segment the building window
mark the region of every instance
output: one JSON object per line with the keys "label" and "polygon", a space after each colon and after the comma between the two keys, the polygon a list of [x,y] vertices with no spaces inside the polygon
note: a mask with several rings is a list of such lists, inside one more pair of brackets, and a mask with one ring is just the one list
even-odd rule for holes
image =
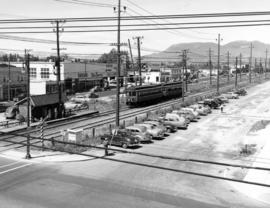
{"label": "building window", "polygon": [[37,77],[37,73],[36,68],[30,68],[30,78],[36,78]]}
{"label": "building window", "polygon": [[159,82],[159,77],[157,75],[156,80],[156,82]]}
{"label": "building window", "polygon": [[41,68],[41,78],[46,79],[50,78],[49,77],[49,68]]}

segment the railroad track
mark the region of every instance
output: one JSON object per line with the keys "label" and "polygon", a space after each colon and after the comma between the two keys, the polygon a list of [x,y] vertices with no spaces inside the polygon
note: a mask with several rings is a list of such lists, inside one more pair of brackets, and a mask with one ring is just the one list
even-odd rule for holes
{"label": "railroad track", "polygon": [[[122,109],[120,117],[120,120],[124,120],[128,118],[138,116],[138,115],[147,113],[147,112],[156,110],[161,108],[165,108],[173,105],[181,103],[181,98],[174,100],[168,102],[146,107],[142,109],[141,108],[137,109]],[[81,128],[85,130],[97,127],[103,125],[112,123],[116,120],[112,114],[116,111],[112,110],[113,111],[104,112],[103,114],[92,117],[90,119],[101,117],[99,121],[91,121],[87,123],[82,125],[78,125],[70,129],[76,129]],[[25,132],[21,132],[15,136],[5,136],[0,139],[0,141],[13,142],[12,139],[16,139],[15,144],[21,144],[21,146],[26,146],[26,140],[25,135],[30,134],[36,133],[39,131],[36,129],[32,129]],[[57,128],[66,124],[72,124],[77,123],[81,121],[89,120],[89,118],[81,118],[82,119],[77,119],[73,121],[67,122],[64,124],[60,123],[46,127],[46,130],[50,130],[57,129],[57,130],[48,133],[44,135],[47,138],[52,138],[50,137],[58,138],[62,136],[61,131]],[[192,98],[200,96],[206,96],[215,93],[217,89],[212,89],[205,92],[202,92],[189,95],[189,98]],[[226,90],[230,89],[235,85],[231,84],[227,86],[225,81],[223,84],[222,82],[220,90],[226,91]],[[36,144],[41,142],[38,135],[31,135],[31,137],[37,137],[31,139],[31,144]],[[246,81],[242,81],[241,84],[246,83]],[[133,112],[127,112],[131,110]],[[103,118],[107,116],[109,118]]]}
{"label": "railroad track", "polygon": [[[143,108],[129,109],[121,112],[120,116],[120,120],[124,120],[129,118],[131,117],[135,117],[144,114],[148,113],[149,111],[153,111],[164,108],[169,107],[173,105],[180,104],[182,101],[182,97],[178,99],[173,100],[163,103],[157,104]],[[108,119],[100,118],[100,120],[91,121],[86,124],[76,126],[71,129],[83,129],[85,130],[98,127],[102,125],[107,125],[112,123],[116,120],[115,119],[114,115],[111,115]],[[206,92],[202,92],[190,95],[189,99],[200,96],[207,96],[207,95],[215,93],[217,91],[214,89],[212,89]],[[45,134],[46,138],[51,137],[57,138],[62,136],[60,131],[59,130]],[[234,85],[230,85],[228,86],[224,86],[220,89],[225,91],[232,88],[233,86]]]}

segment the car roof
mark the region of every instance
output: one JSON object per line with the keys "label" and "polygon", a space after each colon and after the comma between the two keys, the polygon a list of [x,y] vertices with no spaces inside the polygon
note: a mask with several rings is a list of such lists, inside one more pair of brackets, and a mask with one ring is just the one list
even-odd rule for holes
{"label": "car roof", "polygon": [[134,129],[139,130],[143,130],[143,126],[135,124],[133,126],[125,127],[128,129]]}

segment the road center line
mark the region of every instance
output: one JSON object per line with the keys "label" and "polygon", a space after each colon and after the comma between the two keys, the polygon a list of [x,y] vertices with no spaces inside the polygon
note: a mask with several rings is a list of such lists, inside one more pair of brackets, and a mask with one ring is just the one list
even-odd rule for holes
{"label": "road center line", "polygon": [[27,163],[29,164],[26,164],[13,168],[0,172],[0,175],[10,172],[15,170],[20,169],[24,167],[26,167],[32,165],[32,163]]}

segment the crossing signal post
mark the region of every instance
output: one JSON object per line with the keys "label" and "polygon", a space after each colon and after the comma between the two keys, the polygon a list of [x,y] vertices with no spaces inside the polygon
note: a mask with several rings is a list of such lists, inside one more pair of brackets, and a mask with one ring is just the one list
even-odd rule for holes
{"label": "crossing signal post", "polygon": [[45,128],[47,124],[46,121],[48,118],[47,116],[46,118],[42,119],[38,127],[40,130],[40,135],[42,146],[42,151],[44,151],[44,128]]}

